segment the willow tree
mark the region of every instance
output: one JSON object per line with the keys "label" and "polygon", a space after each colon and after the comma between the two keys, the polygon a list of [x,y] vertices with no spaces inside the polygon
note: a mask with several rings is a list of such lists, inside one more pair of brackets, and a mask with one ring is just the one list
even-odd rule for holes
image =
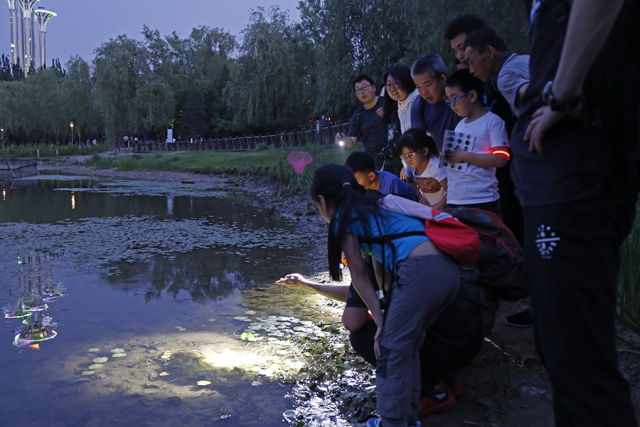
{"label": "willow tree", "polygon": [[240,53],[232,73],[231,81],[227,87],[226,98],[233,111],[234,124],[239,129],[244,128],[250,131],[279,130],[295,128],[308,121],[311,103],[310,94],[313,86],[311,72],[314,66],[310,52],[312,48],[309,42],[302,37],[296,25],[291,22],[287,12],[281,11],[276,5],[267,9],[259,7],[251,11],[249,24],[242,32],[242,43],[239,49]]}
{"label": "willow tree", "polygon": [[146,137],[154,135],[169,124],[173,117],[175,103],[171,87],[159,76],[155,74],[150,66],[148,52],[143,43],[122,35],[101,45],[96,51],[96,56],[93,62],[94,72],[96,104],[104,120],[107,139],[114,140],[125,135],[135,134]]}
{"label": "willow tree", "polygon": [[233,61],[231,56],[236,47],[235,38],[221,29],[200,26],[193,29],[189,37],[182,39],[175,32],[162,38],[158,31],[153,31],[145,27],[143,32],[145,45],[148,52],[150,65],[154,73],[169,83],[174,93],[176,104],[173,125],[178,134],[186,138],[198,135],[207,136],[216,136],[221,133],[219,127],[213,124],[221,120],[231,122],[232,116],[223,99],[223,90],[230,78],[230,68]]}
{"label": "willow tree", "polygon": [[315,102],[315,112],[323,111],[344,116],[350,113],[357,104],[350,83],[352,78],[361,73],[369,74],[381,89],[383,74],[392,66],[398,64],[410,65],[422,54],[433,52],[441,55],[452,71],[455,69],[448,41],[444,40],[444,31],[449,22],[458,15],[474,13],[480,16],[503,37],[510,46],[520,53],[526,53],[526,36],[527,26],[525,9],[520,0],[427,0],[423,1],[407,0],[351,0],[347,2],[336,0],[302,0],[299,5],[302,35],[312,43],[318,96]]}

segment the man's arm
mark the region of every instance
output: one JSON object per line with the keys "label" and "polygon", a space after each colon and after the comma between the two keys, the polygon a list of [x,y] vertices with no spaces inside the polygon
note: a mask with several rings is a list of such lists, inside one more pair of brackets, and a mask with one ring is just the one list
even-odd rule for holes
{"label": "man's arm", "polygon": [[348,148],[352,147],[357,143],[358,139],[356,136],[352,137],[347,136],[343,133],[337,133],[335,137],[335,143],[338,144],[342,141],[344,146]]}
{"label": "man's arm", "polygon": [[360,122],[361,114],[359,108],[354,115],[350,118],[347,134],[341,133],[336,134],[335,141],[336,144],[340,144],[340,141],[342,141],[342,145],[348,148],[353,147],[357,142],[362,131]]}
{"label": "man's arm", "polygon": [[[552,88],[554,97],[559,100],[565,100],[577,95],[581,94],[585,79],[596,58],[600,52],[610,33],[624,3],[624,0],[574,0],[571,9],[567,31],[564,42],[558,69],[555,76]],[[541,152],[543,135],[562,118],[570,112],[554,112],[548,107],[542,107],[535,112],[532,120],[525,134],[525,139],[530,141],[529,152]]]}

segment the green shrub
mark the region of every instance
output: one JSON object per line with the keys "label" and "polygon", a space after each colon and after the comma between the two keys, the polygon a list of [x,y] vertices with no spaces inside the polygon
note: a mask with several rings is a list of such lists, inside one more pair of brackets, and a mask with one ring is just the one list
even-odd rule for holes
{"label": "green shrub", "polygon": [[258,151],[265,151],[269,149],[269,147],[267,143],[258,143],[255,150]]}
{"label": "green shrub", "polygon": [[119,158],[116,165],[117,171],[128,171],[137,170],[138,168],[138,160],[134,158],[131,156],[124,156]]}
{"label": "green shrub", "polygon": [[94,167],[100,169],[108,169],[113,167],[114,160],[111,158],[104,158],[96,153],[90,159],[86,161],[85,165],[90,167]]}

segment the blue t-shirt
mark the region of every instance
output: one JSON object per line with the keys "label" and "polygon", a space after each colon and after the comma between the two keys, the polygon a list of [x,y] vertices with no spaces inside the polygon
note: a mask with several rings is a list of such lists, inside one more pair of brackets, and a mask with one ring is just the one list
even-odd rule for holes
{"label": "blue t-shirt", "polygon": [[[368,222],[363,225],[363,220],[359,219],[347,227],[347,233],[351,234],[359,238],[377,237],[415,231],[424,232],[425,226],[423,222],[416,218],[407,216],[383,209],[379,210],[378,221],[371,215],[367,218]],[[390,272],[395,273],[397,263],[407,258],[411,251],[420,244],[429,240],[426,235],[418,236],[419,235],[399,238],[393,240],[393,248],[391,244],[376,244],[361,243],[361,252],[366,255],[372,256],[384,265],[385,270]],[[335,219],[334,232],[338,229],[340,217],[340,212],[338,212]],[[369,223],[371,226],[371,236],[368,236],[366,232]],[[384,247],[384,257],[383,254],[383,245]]]}
{"label": "blue t-shirt", "polygon": [[417,197],[409,185],[393,174],[385,171],[377,171],[380,181],[378,191],[384,195],[392,194],[401,196],[414,201],[418,201]]}
{"label": "blue t-shirt", "polygon": [[441,101],[430,105],[427,101],[420,97],[419,101],[413,102],[411,113],[411,123],[413,128],[421,128],[426,130],[433,138],[439,151],[441,151],[443,143],[444,135],[446,130],[454,130],[461,118],[443,101]]}

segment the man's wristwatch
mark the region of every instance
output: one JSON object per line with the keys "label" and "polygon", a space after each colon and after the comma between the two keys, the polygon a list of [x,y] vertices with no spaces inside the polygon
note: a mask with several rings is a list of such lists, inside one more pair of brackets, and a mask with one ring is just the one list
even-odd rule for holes
{"label": "man's wristwatch", "polygon": [[557,112],[564,112],[569,111],[573,109],[583,102],[583,98],[582,94],[576,95],[565,100],[556,99],[552,91],[552,86],[553,82],[551,79],[545,86],[542,93],[542,100],[544,104],[550,107],[552,111]]}

